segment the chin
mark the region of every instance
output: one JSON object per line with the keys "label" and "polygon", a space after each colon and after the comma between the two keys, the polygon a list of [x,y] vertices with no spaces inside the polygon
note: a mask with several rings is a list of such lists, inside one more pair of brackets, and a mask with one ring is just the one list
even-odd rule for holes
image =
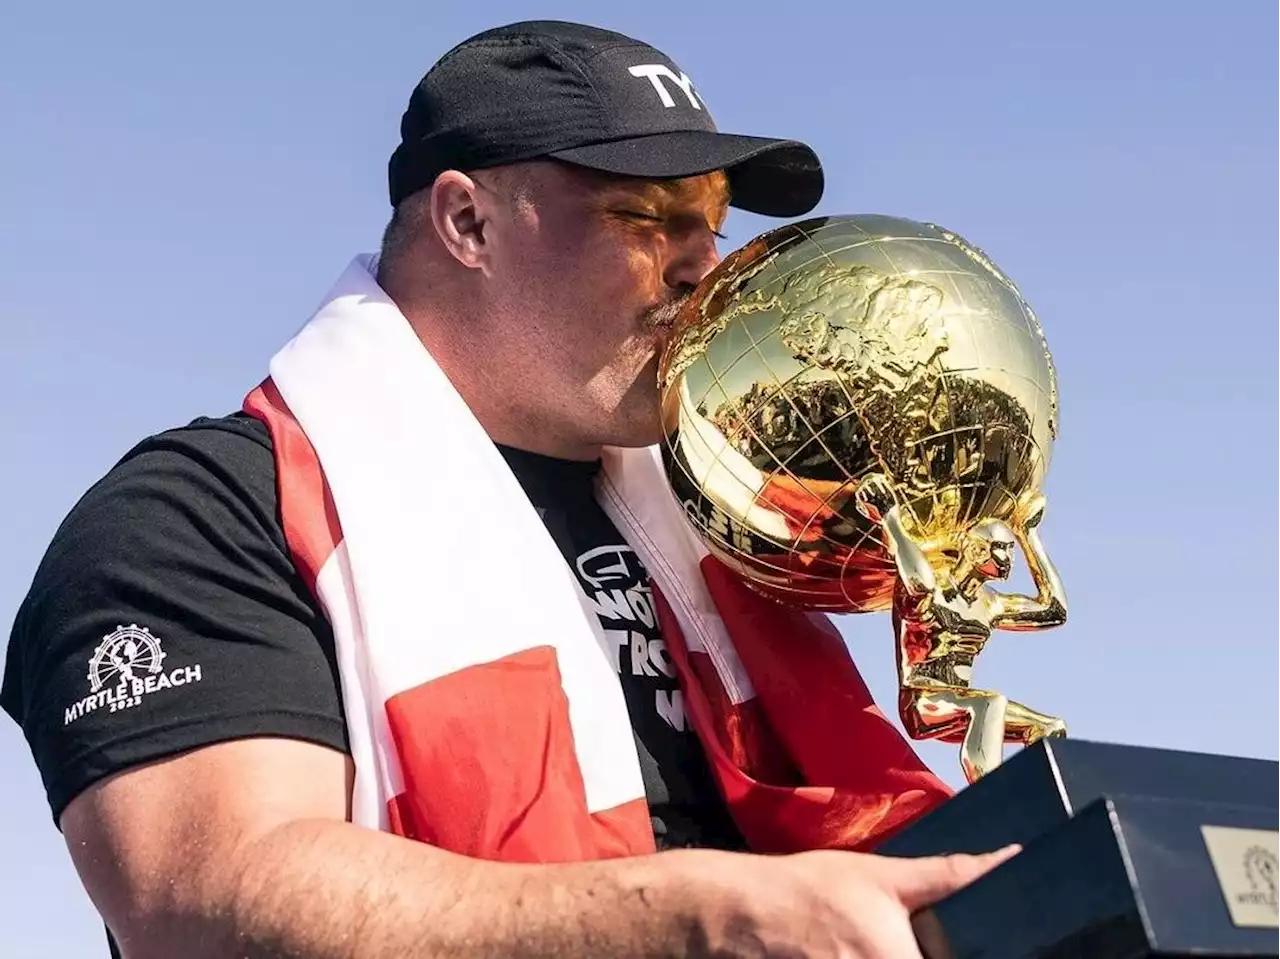
{"label": "chin", "polygon": [[656,420],[650,424],[636,424],[616,430],[611,438],[607,440],[605,445],[618,448],[644,448],[652,446],[660,442],[662,438],[662,432],[660,424]]}
{"label": "chin", "polygon": [[605,445],[621,448],[640,448],[652,446],[660,442],[663,436],[662,422],[659,413],[655,396],[653,402],[640,409],[621,411],[609,430]]}
{"label": "chin", "polygon": [[662,415],[659,405],[659,392],[657,388],[657,359],[655,356],[645,367],[614,412],[606,445],[622,448],[642,448],[657,444],[663,437]]}

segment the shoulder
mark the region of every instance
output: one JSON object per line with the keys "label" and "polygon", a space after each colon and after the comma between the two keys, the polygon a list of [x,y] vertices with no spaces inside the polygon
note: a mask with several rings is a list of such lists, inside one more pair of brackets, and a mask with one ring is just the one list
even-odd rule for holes
{"label": "shoulder", "polygon": [[193,593],[212,577],[287,574],[287,550],[278,515],[274,459],[270,437],[265,426],[245,414],[199,419],[183,426],[150,435],[133,446],[77,499],[58,526],[37,563],[29,588],[14,618],[10,660],[24,635],[38,637],[83,606],[110,597],[184,589]]}
{"label": "shoulder", "polygon": [[[55,815],[78,790],[109,772],[218,740],[256,734],[294,736],[346,748],[331,629],[289,555],[279,517],[274,456],[267,427],[245,414],[203,419],[146,437],[125,454],[73,506],[49,542],[15,616],[0,687],[0,706],[22,726],[42,773]],[[101,651],[113,652],[131,670],[145,652],[134,634],[156,638],[152,667],[163,661],[199,683],[152,689],[144,684],[142,696],[108,703],[85,673],[102,678]]]}
{"label": "shoulder", "polygon": [[202,419],[145,437],[130,449],[77,499],[50,538],[14,617],[0,702],[10,708],[18,676],[39,666],[63,636],[75,636],[75,644],[89,640],[83,621],[90,611],[118,609],[122,615],[133,606],[201,609],[217,598],[218,586],[261,589],[263,583],[287,583],[291,570],[278,513],[273,452],[267,428],[246,415]]}
{"label": "shoulder", "polygon": [[219,417],[201,417],[185,425],[169,429],[146,437],[133,446],[86,495],[91,496],[121,480],[156,474],[163,476],[166,467],[177,468],[181,462],[208,473],[211,479],[256,492],[275,493],[275,464],[271,435],[265,424],[246,413],[233,413]]}
{"label": "shoulder", "polygon": [[64,547],[73,547],[76,553],[98,553],[97,546],[121,548],[172,534],[174,523],[199,526],[214,539],[245,533],[266,538],[283,550],[284,540],[279,520],[275,462],[270,434],[264,424],[246,414],[236,413],[218,417],[202,417],[185,425],[158,432],[139,441],[85,491],[66,516],[55,533],[43,565],[65,556]]}

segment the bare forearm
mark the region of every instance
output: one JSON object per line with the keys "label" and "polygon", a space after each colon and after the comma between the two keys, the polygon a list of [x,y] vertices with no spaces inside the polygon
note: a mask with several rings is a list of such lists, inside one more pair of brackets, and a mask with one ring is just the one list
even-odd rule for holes
{"label": "bare forearm", "polygon": [[1039,602],[1043,604],[1055,604],[1065,608],[1065,592],[1060,576],[1048,556],[1045,548],[1036,531],[1032,530],[1028,532],[1025,538],[1024,547],[1030,573],[1037,588]]}
{"label": "bare forearm", "polygon": [[599,956],[635,957],[703,955],[725,908],[715,902],[714,882],[700,881],[721,872],[721,852],[679,852],[633,859],[556,866],[483,863],[342,823],[316,821],[292,823],[243,848],[233,864],[210,880],[203,904],[168,923],[170,935],[125,955],[147,959],[153,955],[234,956],[249,959],[387,959],[406,956],[463,959]]}
{"label": "bare forearm", "polygon": [[907,532],[896,506],[885,515],[883,524],[888,536],[890,550],[895,561],[900,579],[911,594],[916,595],[931,592],[935,586],[935,577],[926,557]]}

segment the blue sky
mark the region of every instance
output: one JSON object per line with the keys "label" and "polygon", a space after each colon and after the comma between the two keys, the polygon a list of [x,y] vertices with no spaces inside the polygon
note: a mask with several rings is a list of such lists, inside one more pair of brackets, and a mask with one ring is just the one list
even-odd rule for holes
{"label": "blue sky", "polygon": [[[385,164],[410,87],[441,52],[473,32],[510,20],[543,17],[586,20],[643,38],[668,52],[689,74],[723,130],[804,138],[819,150],[829,175],[822,213],[878,212],[938,221],[980,244],[1019,284],[1041,317],[1062,378],[1062,432],[1048,484],[1044,538],[1067,583],[1072,621],[1052,635],[999,637],[979,665],[979,681],[1068,720],[1074,735],[1103,740],[1277,758],[1277,696],[1275,439],[1277,204],[1276,5],[1163,3],[1153,18],[1130,4],[769,4],[421,3],[146,3],[25,3],[5,12],[0,70],[0,429],[9,462],[0,475],[6,548],[0,555],[0,623],[4,634],[51,533],[78,495],[142,435],[235,406],[355,252],[372,249],[386,220]],[[19,731],[0,722],[0,954],[10,958],[105,955],[100,927],[69,865]],[[886,617],[844,619],[851,648],[882,702],[893,703],[891,636]],[[735,212],[726,252],[773,223]],[[953,748],[924,745],[921,754],[953,783],[959,777]]]}

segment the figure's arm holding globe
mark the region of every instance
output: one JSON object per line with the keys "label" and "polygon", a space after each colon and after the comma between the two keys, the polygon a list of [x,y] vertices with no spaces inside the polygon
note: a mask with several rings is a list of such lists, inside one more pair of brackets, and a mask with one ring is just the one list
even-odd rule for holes
{"label": "figure's arm holding globe", "polygon": [[1065,622],[1067,613],[1065,587],[1040,538],[1038,530],[1044,513],[1046,502],[1043,494],[1033,493],[1022,498],[1015,515],[1014,532],[1024,553],[1037,593],[1035,597],[1006,594],[999,595],[999,606],[992,625],[999,629],[1016,631],[1058,627]]}
{"label": "figure's arm holding globe", "polygon": [[924,553],[908,534],[900,514],[891,482],[882,474],[872,473],[863,478],[858,488],[856,499],[858,510],[871,521],[879,524],[886,534],[886,546],[895,561],[901,585],[910,596],[919,597],[931,594],[936,586],[936,577]]}

